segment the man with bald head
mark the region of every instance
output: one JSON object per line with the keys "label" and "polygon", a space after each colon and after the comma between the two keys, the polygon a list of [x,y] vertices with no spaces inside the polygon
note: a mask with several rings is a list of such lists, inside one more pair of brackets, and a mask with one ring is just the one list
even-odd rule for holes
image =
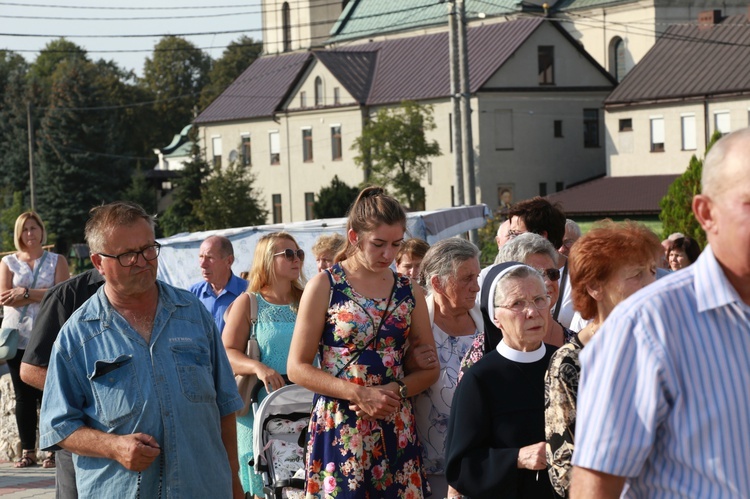
{"label": "man with bald head", "polygon": [[190,292],[197,296],[212,315],[220,333],[224,330],[224,313],[234,300],[247,289],[248,282],[232,273],[232,266],[234,259],[234,255],[232,243],[229,239],[223,236],[210,236],[202,242],[199,251],[199,259],[203,280],[189,287]]}
{"label": "man with bald head", "polygon": [[695,196],[692,205],[695,216],[706,233],[709,244],[692,266],[657,281],[619,304],[581,354],[582,374],[578,405],[573,477],[571,495],[574,499],[622,497],[750,497],[750,368],[750,172],[750,129],[742,129],[724,137],[713,146],[705,158],[702,175],[702,193]]}

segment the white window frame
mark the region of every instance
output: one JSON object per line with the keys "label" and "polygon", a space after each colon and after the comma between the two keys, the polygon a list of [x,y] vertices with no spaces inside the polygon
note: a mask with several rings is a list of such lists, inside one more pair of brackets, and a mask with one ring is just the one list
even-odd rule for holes
{"label": "white window frame", "polygon": [[697,128],[696,117],[694,113],[683,113],[680,120],[681,128],[681,145],[683,151],[688,151],[697,150]]}
{"label": "white window frame", "polygon": [[[650,136],[650,152],[664,152],[666,148],[665,145],[665,125],[663,116],[659,115],[660,116],[649,116]],[[661,144],[661,149],[656,145]]]}

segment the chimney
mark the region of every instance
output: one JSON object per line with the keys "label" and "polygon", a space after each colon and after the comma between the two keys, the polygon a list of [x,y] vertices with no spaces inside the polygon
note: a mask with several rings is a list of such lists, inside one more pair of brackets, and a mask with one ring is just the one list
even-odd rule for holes
{"label": "chimney", "polygon": [[[721,10],[717,9],[715,10],[705,11],[698,13],[698,23],[699,29],[705,29],[709,28],[714,25],[719,24],[722,20]],[[749,13],[750,16],[750,10]]]}

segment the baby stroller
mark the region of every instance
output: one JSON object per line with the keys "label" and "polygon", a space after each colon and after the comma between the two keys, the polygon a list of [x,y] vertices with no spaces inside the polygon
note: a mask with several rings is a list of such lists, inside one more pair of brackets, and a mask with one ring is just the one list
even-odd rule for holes
{"label": "baby stroller", "polygon": [[259,405],[257,401],[257,395],[263,387],[263,382],[259,380],[251,393],[252,407],[254,416],[253,439],[253,448],[254,460],[249,463],[262,478],[264,485],[264,492],[267,498],[280,499],[304,499],[306,437],[314,393],[299,385],[289,384],[269,394]]}

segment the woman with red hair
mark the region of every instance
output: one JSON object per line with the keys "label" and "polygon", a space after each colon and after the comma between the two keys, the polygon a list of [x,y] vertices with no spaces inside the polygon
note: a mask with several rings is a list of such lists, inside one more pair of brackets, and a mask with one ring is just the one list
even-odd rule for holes
{"label": "woman with red hair", "polygon": [[552,357],[545,379],[545,425],[548,471],[554,488],[558,494],[567,498],[572,466],[571,461],[574,446],[574,437],[577,393],[580,374],[579,354],[617,304],[647,285],[655,281],[657,262],[663,252],[659,238],[644,225],[629,221],[618,223],[606,220],[594,228],[576,242],[571,251],[569,262],[570,279],[574,306],[583,318],[591,321],[571,341],[556,351]]}

